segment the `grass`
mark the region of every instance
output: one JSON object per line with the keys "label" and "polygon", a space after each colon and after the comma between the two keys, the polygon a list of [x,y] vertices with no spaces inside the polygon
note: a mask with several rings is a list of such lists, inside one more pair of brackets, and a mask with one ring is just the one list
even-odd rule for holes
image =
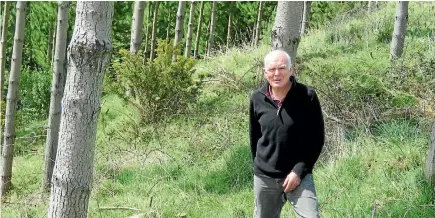
{"label": "grass", "polygon": [[[98,127],[93,189],[89,209],[89,217],[126,217],[142,213],[149,217],[251,217],[253,211],[252,168],[248,140],[248,99],[253,88],[258,86],[261,81],[261,60],[270,47],[264,44],[257,48],[248,47],[231,49],[213,58],[200,61],[196,66],[198,74],[210,74],[215,75],[205,88],[197,103],[189,108],[188,113],[155,125],[143,126],[137,123],[139,113],[114,95],[104,95]],[[339,135],[332,131],[338,126],[328,120],[328,153],[324,153],[314,172],[314,176],[322,217],[371,217],[373,210],[377,217],[435,217],[435,210],[427,205],[435,205],[435,190],[424,178],[423,173],[426,154],[428,149],[430,117],[417,116],[413,118],[396,118],[373,123],[369,126],[355,125]],[[419,100],[430,100],[434,97],[430,88],[435,78],[430,65],[434,51],[427,36],[434,22],[429,10],[423,8],[420,3],[410,3],[410,14],[420,14],[420,19],[410,15],[409,34],[406,39],[406,52],[399,66],[405,68],[410,76],[401,84],[393,79],[402,74],[388,59],[389,44],[381,41],[391,36],[384,36],[391,28],[388,24],[393,16],[394,9],[386,7],[368,16],[361,13],[317,30],[313,30],[302,39],[298,52],[298,76],[303,82],[316,86],[334,84],[333,75],[344,81],[362,83],[359,78],[372,79],[390,90],[417,96]],[[22,139],[19,143],[14,161],[12,182],[14,187],[6,202],[2,204],[2,217],[45,217],[48,206],[48,194],[42,194],[39,189],[42,180],[44,143],[42,139],[29,146]],[[16,133],[21,137],[40,131],[41,122],[36,123]],[[99,210],[105,207],[121,207],[138,208],[142,211],[122,210]],[[288,203],[283,210],[282,217],[295,217]],[[325,69],[334,69],[337,73],[321,75]],[[324,104],[330,103],[330,99],[321,96]],[[365,35],[365,29],[374,30],[373,34]]]}

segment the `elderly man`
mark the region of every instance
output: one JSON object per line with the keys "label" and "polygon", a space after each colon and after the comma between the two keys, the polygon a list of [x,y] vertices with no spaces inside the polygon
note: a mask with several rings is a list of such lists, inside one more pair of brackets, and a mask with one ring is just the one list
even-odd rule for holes
{"label": "elderly man", "polygon": [[279,218],[283,206],[287,200],[292,204],[297,217],[318,217],[318,205],[312,173],[313,167],[321,152],[324,142],[324,123],[319,101],[314,89],[296,81],[294,75],[294,69],[291,58],[285,51],[275,50],[266,55],[264,62],[265,67],[264,72],[267,82],[252,94],[250,101],[250,142],[254,168],[255,218]]}

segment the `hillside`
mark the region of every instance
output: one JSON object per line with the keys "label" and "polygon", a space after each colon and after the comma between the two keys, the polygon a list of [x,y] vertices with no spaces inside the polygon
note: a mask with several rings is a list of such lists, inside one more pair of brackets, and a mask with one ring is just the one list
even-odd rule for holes
{"label": "hillside", "polygon": [[[312,30],[302,38],[298,51],[297,66],[297,79],[316,88],[326,115],[327,129],[327,143],[314,172],[314,176],[322,217],[371,217],[373,212],[378,217],[435,217],[435,189],[424,179],[423,170],[428,147],[431,123],[435,117],[431,109],[435,96],[435,56],[434,39],[435,20],[431,11],[435,3],[410,3],[408,29],[405,41],[405,54],[401,60],[389,61],[389,49],[395,9],[392,1],[384,7],[368,14],[364,10],[343,14],[321,28]],[[137,122],[140,114],[133,106],[126,104],[117,96],[109,93],[104,96],[98,127],[93,186],[89,217],[127,217],[140,214],[150,217],[252,217],[254,203],[252,185],[252,169],[248,140],[248,102],[250,94],[261,82],[262,57],[270,50],[267,37],[258,48],[247,46],[230,49],[211,58],[199,61],[195,66],[197,75],[213,75],[206,83],[197,103],[189,106],[187,112],[157,124],[143,125]],[[42,133],[43,122],[36,122],[18,133],[20,143],[15,150],[13,188],[10,197],[2,206],[2,217],[45,217],[49,194],[41,194],[40,187],[42,178],[44,150],[43,140],[34,143],[25,140],[28,135]],[[282,217],[293,217],[293,212],[287,204],[282,213]]]}

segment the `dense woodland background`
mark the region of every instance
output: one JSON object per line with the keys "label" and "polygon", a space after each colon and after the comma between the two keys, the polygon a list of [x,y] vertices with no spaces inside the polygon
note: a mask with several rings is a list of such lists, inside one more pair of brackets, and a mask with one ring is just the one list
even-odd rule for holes
{"label": "dense woodland background", "polygon": [[[193,17],[191,50],[186,51],[191,2],[185,2],[183,37],[175,47],[177,13],[180,2],[145,2],[139,50],[132,52],[132,27],[135,2],[114,2],[111,35],[112,46],[110,61],[105,71],[100,113],[98,119],[93,181],[88,217],[126,217],[137,215],[144,217],[251,217],[253,210],[252,175],[248,139],[248,102],[250,93],[263,82],[262,58],[270,50],[278,2],[263,2],[259,38],[255,38],[260,2],[216,2],[215,26],[211,24],[213,2],[204,2],[201,29],[196,59],[194,52],[202,2],[196,2]],[[322,217],[435,217],[435,193],[433,187],[423,176],[434,114],[435,66],[434,30],[435,20],[433,14],[434,2],[408,2],[403,54],[395,58],[391,49],[398,2],[365,2],[310,2],[309,18],[306,28],[300,35],[296,59],[296,71],[298,80],[315,87],[319,94],[326,122],[327,143],[314,173]],[[45,217],[50,200],[44,177],[46,144],[55,51],[58,4],[54,2],[27,2],[25,21],[21,72],[18,92],[11,190],[2,200],[2,217]],[[5,114],[16,21],[16,2],[1,2],[1,15],[3,21],[6,4],[9,11],[5,49],[5,75],[2,90],[2,126],[5,126]],[[72,39],[77,2],[71,2],[68,10],[67,47]],[[156,54],[150,61],[152,26],[155,25]],[[293,215],[286,205],[283,216]],[[215,31],[210,38],[210,27]]]}

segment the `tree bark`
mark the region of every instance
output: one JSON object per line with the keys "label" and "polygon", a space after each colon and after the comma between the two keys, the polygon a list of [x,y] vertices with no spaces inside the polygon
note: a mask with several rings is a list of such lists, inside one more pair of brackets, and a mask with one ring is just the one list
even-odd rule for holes
{"label": "tree bark", "polygon": [[214,38],[214,31],[216,19],[216,12],[217,2],[215,1],[213,1],[212,8],[211,18],[210,25],[210,32],[209,36],[207,52],[207,56],[210,56],[212,51],[213,44]]}
{"label": "tree bark", "polygon": [[230,7],[228,19],[227,36],[227,40],[226,44],[227,50],[230,46],[231,36],[231,32],[232,16],[232,12],[231,8],[233,4],[233,2],[229,2]]}
{"label": "tree bark", "polygon": [[5,127],[5,132],[4,143],[1,156],[1,179],[0,181],[1,197],[5,196],[11,186],[12,167],[13,159],[13,154],[15,137],[16,111],[18,99],[18,92],[20,73],[22,62],[22,55],[24,36],[24,31],[26,12],[26,1],[18,1],[16,7],[16,23],[14,40],[11,68],[10,72],[6,106]]}
{"label": "tree bark", "polygon": [[145,3],[144,1],[135,1],[134,7],[134,11],[132,19],[131,37],[130,48],[130,52],[136,54],[139,50],[141,45],[142,35],[142,28],[144,15]]}
{"label": "tree bark", "polygon": [[45,153],[45,167],[42,188],[44,191],[49,189],[51,185],[51,180],[55,163],[58,143],[61,109],[61,101],[63,96],[66,71],[65,66],[66,52],[68,21],[68,14],[70,2],[58,2],[58,8],[56,38],[54,55],[53,74],[50,103],[49,115]]}
{"label": "tree bark", "polygon": [[201,4],[200,9],[200,13],[199,17],[198,24],[197,32],[195,41],[194,56],[195,59],[198,58],[199,46],[201,33],[201,29],[203,18],[204,1],[202,1]]}
{"label": "tree bark", "polygon": [[303,35],[303,34],[307,33],[310,17],[311,1],[304,1],[303,14],[301,30],[301,34]]}
{"label": "tree bark", "polygon": [[408,18],[408,2],[406,1],[399,1],[397,5],[396,12],[395,22],[391,45],[390,54],[390,58],[395,59],[395,58],[399,58],[402,56],[407,26]]}
{"label": "tree bark", "polygon": [[297,49],[299,44],[300,39],[300,35],[301,21],[303,9],[303,2],[286,2],[278,1],[277,8],[274,25],[271,33],[272,49],[275,50],[280,49],[286,51],[290,56],[292,60],[292,64],[295,63],[297,53]]}
{"label": "tree bark", "polygon": [[190,57],[191,53],[191,47],[193,31],[193,23],[195,12],[195,2],[193,1],[191,1],[190,8],[189,18],[188,31],[186,44],[185,53],[185,57]]}
{"label": "tree bark", "polygon": [[150,61],[153,61],[155,57],[155,53],[156,39],[156,34],[157,28],[156,28],[158,17],[158,10],[160,3],[161,2],[157,1],[155,2],[154,11],[153,20],[152,29],[151,40],[150,57]]}
{"label": "tree bark", "polygon": [[114,9],[113,2],[101,2],[77,1],[74,32],[68,50],[68,62],[67,75],[64,96],[62,100],[62,108],[58,150],[56,163],[54,169],[48,214],[49,218],[87,217],[89,200],[92,187],[93,169],[93,164],[96,136],[97,121],[100,109],[100,98],[105,70],[109,62],[112,48],[111,35],[111,27]]}
{"label": "tree bark", "polygon": [[261,30],[261,25],[263,10],[263,6],[264,2],[262,1],[260,1],[259,4],[257,20],[257,24],[255,37],[255,41],[254,46],[258,46],[259,40],[260,40]]}
{"label": "tree bark", "polygon": [[[3,19],[2,26],[2,30],[0,44],[0,119],[1,121],[3,117],[2,102],[3,98],[4,77],[5,73],[6,53],[7,32],[8,23],[9,15],[9,2],[6,1],[4,5]],[[3,139],[3,127],[0,121],[0,145]]]}
{"label": "tree bark", "polygon": [[[186,2],[184,1],[179,1],[179,5],[177,13],[177,17],[175,31],[174,47],[182,40],[184,32],[184,17],[186,5]],[[176,60],[176,54],[174,54],[172,59],[175,60]]]}

